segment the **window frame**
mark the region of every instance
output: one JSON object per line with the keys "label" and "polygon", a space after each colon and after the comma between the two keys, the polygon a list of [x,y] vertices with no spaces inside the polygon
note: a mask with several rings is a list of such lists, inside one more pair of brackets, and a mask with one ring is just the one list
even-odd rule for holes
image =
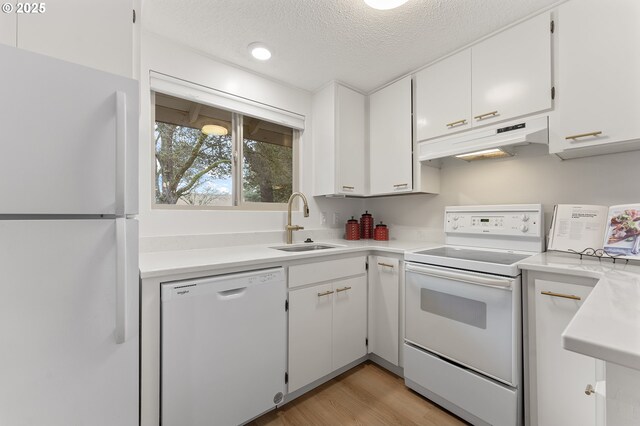
{"label": "window frame", "polygon": [[[158,210],[205,211],[287,211],[288,203],[251,202],[243,201],[243,181],[242,164],[244,160],[243,153],[243,126],[242,117],[250,116],[271,122],[276,122],[271,120],[230,110],[202,99],[194,99],[194,96],[190,95],[186,87],[184,94],[169,93],[151,88],[150,93],[150,122],[151,136],[150,140],[151,154],[151,188],[152,192],[151,203],[151,208]],[[155,118],[155,93],[166,93],[167,95],[197,102],[206,105],[226,110],[232,113],[232,170],[231,174],[232,182],[232,206],[160,204],[156,202],[155,186],[156,174],[156,150],[154,134]],[[293,130],[292,147],[292,192],[299,191],[299,169],[301,160],[299,147],[302,130],[283,123],[275,123],[285,125]],[[293,204],[293,209],[298,210],[297,198]]]}

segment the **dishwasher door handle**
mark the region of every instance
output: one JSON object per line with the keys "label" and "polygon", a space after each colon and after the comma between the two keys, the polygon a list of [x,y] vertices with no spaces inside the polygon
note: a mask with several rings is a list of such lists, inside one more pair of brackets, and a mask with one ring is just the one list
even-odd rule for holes
{"label": "dishwasher door handle", "polygon": [[238,288],[221,291],[218,292],[219,298],[222,299],[231,299],[236,298],[241,296],[246,292],[247,288],[248,287],[240,287]]}

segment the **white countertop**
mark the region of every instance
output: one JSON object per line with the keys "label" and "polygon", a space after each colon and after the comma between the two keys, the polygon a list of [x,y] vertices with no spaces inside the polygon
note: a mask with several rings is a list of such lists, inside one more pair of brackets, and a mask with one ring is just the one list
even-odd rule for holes
{"label": "white countertop", "polygon": [[576,255],[564,253],[548,252],[528,258],[519,264],[521,269],[596,278],[598,282],[563,333],[563,348],[628,367],[640,370],[640,266],[619,260],[615,264],[610,260],[601,260],[586,258],[582,260]]}
{"label": "white countertop", "polygon": [[206,271],[210,272],[217,269],[241,267],[310,258],[320,258],[324,256],[371,251],[378,251],[394,253],[402,255],[407,250],[436,247],[442,244],[419,241],[395,240],[386,241],[364,240],[351,241],[340,239],[329,239],[313,242],[317,244],[324,243],[343,246],[330,249],[304,252],[288,252],[276,250],[272,248],[287,245],[282,243],[261,244],[207,248],[200,249],[148,252],[140,254],[139,263],[142,279],[172,275],[202,272]]}

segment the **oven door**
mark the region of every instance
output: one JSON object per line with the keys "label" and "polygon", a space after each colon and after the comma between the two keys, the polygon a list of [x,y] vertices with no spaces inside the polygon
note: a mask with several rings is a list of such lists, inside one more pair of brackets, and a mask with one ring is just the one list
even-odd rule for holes
{"label": "oven door", "polygon": [[512,386],[517,386],[519,375],[515,372],[519,364],[517,360],[518,354],[520,319],[520,277],[512,278],[411,263],[406,263],[405,271],[406,299],[406,324],[405,335],[407,342],[423,348]]}

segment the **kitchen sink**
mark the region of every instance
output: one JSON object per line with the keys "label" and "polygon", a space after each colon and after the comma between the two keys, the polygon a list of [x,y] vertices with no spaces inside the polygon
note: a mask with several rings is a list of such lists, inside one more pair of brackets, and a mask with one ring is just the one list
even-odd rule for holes
{"label": "kitchen sink", "polygon": [[343,247],[343,246],[323,244],[319,243],[305,243],[301,244],[293,245],[274,247],[270,247],[273,249],[289,252],[302,252],[329,249]]}

